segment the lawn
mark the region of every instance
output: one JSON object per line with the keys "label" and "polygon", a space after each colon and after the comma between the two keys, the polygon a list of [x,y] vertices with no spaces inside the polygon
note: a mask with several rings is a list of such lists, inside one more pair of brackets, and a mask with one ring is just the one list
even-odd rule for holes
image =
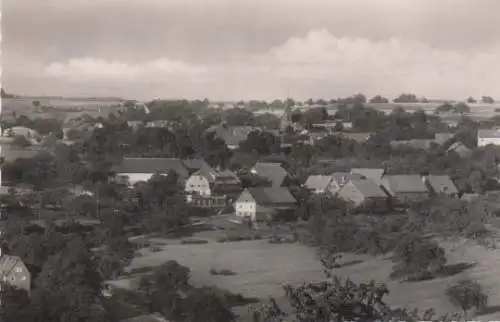
{"label": "lawn", "polygon": [[[136,271],[147,271],[143,268],[157,266],[168,260],[175,260],[191,269],[192,281],[194,285],[215,285],[249,297],[265,299],[271,296],[277,298],[281,304],[284,300],[281,286],[285,283],[298,284],[305,281],[315,281],[324,279],[321,265],[317,260],[313,250],[300,244],[269,244],[266,240],[246,241],[227,243],[217,243],[212,238],[207,244],[183,245],[173,240],[165,240],[165,244],[159,252],[142,251],[142,256],[135,258],[129,269]],[[482,284],[489,296],[489,313],[477,317],[483,320],[500,319],[500,295],[497,291],[500,287],[500,277],[496,271],[500,266],[500,252],[487,250],[470,242],[466,242],[453,251],[450,243],[443,243],[448,253],[449,264],[470,263],[477,263],[477,265],[454,275],[427,281],[408,283],[401,283],[389,280],[392,264],[388,257],[373,257],[353,255],[346,255],[342,261],[355,263],[336,269],[336,274],[342,277],[348,277],[358,282],[374,279],[379,282],[387,283],[390,290],[388,301],[392,306],[424,309],[433,308],[439,313],[451,312],[455,310],[444,295],[446,287],[458,279],[468,277],[478,280]],[[229,269],[237,274],[230,276],[215,276],[210,274],[210,268],[218,269]],[[130,277],[115,282],[116,286],[126,287],[132,285]],[[246,308],[238,308],[237,310],[245,322],[249,317]],[[203,235],[204,239],[211,239],[209,235]]]}

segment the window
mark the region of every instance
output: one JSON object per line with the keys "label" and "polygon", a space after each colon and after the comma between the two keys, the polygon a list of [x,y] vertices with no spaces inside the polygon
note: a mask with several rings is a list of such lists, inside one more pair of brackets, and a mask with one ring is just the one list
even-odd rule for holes
{"label": "window", "polygon": [[24,281],[26,280],[26,276],[22,276],[21,280]]}
{"label": "window", "polygon": [[22,268],[20,267],[16,267],[15,270],[16,273],[21,273],[22,272]]}

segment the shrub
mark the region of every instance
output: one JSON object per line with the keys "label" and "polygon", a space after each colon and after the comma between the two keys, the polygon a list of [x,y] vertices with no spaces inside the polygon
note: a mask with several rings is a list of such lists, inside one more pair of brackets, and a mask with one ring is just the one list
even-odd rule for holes
{"label": "shrub", "polygon": [[401,241],[400,245],[396,249],[393,258],[395,265],[391,274],[390,277],[395,279],[414,280],[419,280],[433,278],[435,274],[443,271],[447,261],[444,249],[436,242],[432,240],[429,240],[417,235],[411,235]]}
{"label": "shrub", "polygon": [[215,270],[217,269],[211,268],[210,270],[210,274],[213,275],[217,275],[230,276],[235,275],[237,274],[233,271],[228,269]]}
{"label": "shrub", "polygon": [[185,239],[180,241],[181,244],[187,244],[185,245],[192,244],[205,244],[209,242],[207,240],[197,239]]}
{"label": "shrub", "polygon": [[258,234],[250,234],[246,235],[234,234],[226,234],[226,235],[219,238],[218,238],[217,242],[221,243],[228,242],[246,241],[253,240],[260,240],[261,238],[262,237]]}
{"label": "shrub", "polygon": [[468,279],[461,280],[447,288],[446,294],[451,303],[462,310],[466,316],[468,311],[474,308],[480,310],[484,309],[487,304],[488,297],[483,292],[481,285],[475,281]]}

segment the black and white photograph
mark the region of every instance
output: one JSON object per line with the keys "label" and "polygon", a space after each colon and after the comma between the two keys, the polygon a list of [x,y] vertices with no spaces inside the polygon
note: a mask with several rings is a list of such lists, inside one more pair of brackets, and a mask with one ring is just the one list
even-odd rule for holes
{"label": "black and white photograph", "polygon": [[0,12],[1,73],[0,136],[0,322],[443,322],[500,320],[500,195],[500,0],[2,0]]}

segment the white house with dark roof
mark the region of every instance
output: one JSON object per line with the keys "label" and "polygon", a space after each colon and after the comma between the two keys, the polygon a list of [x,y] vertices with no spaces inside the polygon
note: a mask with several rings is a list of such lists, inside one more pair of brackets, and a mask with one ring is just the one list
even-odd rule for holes
{"label": "white house with dark roof", "polygon": [[387,207],[387,200],[388,196],[377,183],[370,179],[351,179],[342,187],[338,193],[338,196],[343,199],[354,204],[356,206],[369,203],[370,205],[378,207]]}
{"label": "white house with dark roof", "polygon": [[247,218],[251,220],[252,222],[265,220],[272,216],[280,211],[293,210],[297,205],[297,201],[288,188],[284,187],[260,187],[258,188],[248,188],[243,191],[234,203],[235,212],[238,217]]}
{"label": "white house with dark roof", "polygon": [[326,193],[334,195],[337,194],[346,183],[353,179],[363,179],[362,175],[354,173],[342,172],[335,172],[329,175],[310,175],[307,179],[303,186],[313,193]]}
{"label": "white house with dark roof", "polygon": [[494,145],[500,145],[500,129],[479,129],[477,135],[477,143],[478,147],[483,147],[491,144]]}
{"label": "white house with dark roof", "polygon": [[222,194],[225,192],[233,192],[241,188],[241,182],[238,176],[230,170],[217,170],[205,165],[199,170],[189,176],[184,185],[186,194],[190,195],[194,194],[199,196],[208,197],[218,193],[218,194]]}

